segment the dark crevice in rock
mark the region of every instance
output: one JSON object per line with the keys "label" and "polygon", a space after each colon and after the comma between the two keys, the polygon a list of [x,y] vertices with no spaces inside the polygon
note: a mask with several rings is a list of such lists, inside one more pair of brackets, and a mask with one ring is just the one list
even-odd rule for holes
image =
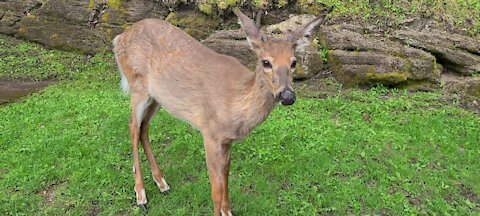
{"label": "dark crevice in rock", "polygon": [[341,50],[352,52],[366,52],[371,51],[370,49],[358,47],[346,47]]}
{"label": "dark crevice in rock", "polygon": [[13,27],[17,25],[21,20],[21,18],[16,19],[12,20],[12,21],[9,25],[9,27]]}
{"label": "dark crevice in rock", "polygon": [[35,3],[35,4],[25,10],[23,13],[24,16],[27,16],[35,14],[35,12],[39,10],[43,5],[42,3],[38,2]]}
{"label": "dark crevice in rock", "polygon": [[476,56],[480,56],[480,50],[473,50],[461,47],[459,47],[459,49],[466,52]]}
{"label": "dark crevice in rock", "polygon": [[436,61],[436,63],[440,64],[444,68],[459,74],[463,74],[462,71],[459,71],[459,68],[461,68],[464,66],[455,63],[451,61],[442,53],[433,49],[428,49],[428,48],[410,45],[409,44],[410,47],[424,51],[429,53],[435,57]]}
{"label": "dark crevice in rock", "polygon": [[[433,51],[434,50],[430,50],[430,53],[436,58],[436,62],[446,69],[456,73],[460,75],[465,75],[467,69],[463,69],[466,68],[462,65],[460,65],[451,61],[442,53]],[[427,50],[426,50],[427,52],[429,51]]]}
{"label": "dark crevice in rock", "polygon": [[89,22],[88,24],[93,28],[95,28],[98,24],[99,23],[102,16],[104,14],[108,7],[108,5],[104,3],[97,5],[94,9],[90,15]]}

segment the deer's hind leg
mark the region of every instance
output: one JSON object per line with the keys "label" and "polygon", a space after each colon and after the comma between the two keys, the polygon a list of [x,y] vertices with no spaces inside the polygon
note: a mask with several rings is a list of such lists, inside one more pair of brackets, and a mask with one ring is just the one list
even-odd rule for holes
{"label": "deer's hind leg", "polygon": [[167,192],[170,188],[168,184],[167,184],[161,171],[156,161],[152,151],[149,139],[148,132],[149,126],[151,121],[155,115],[161,107],[153,98],[152,101],[146,109],[143,118],[140,128],[140,138],[144,151],[149,163],[154,181],[159,188],[161,192]]}

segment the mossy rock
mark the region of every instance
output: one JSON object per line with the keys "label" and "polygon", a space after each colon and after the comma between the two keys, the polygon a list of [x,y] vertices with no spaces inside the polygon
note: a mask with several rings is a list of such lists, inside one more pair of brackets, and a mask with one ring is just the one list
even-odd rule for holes
{"label": "mossy rock", "polygon": [[445,86],[445,90],[450,93],[454,93],[464,97],[470,97],[477,100],[480,100],[480,77],[476,77],[478,78],[467,79],[456,82],[454,82],[450,83]]}
{"label": "mossy rock", "polygon": [[374,36],[362,33],[362,27],[353,25],[343,24],[323,27],[318,37],[321,45],[329,49],[327,63],[330,67],[335,77],[346,86],[371,86],[379,84],[396,87],[407,87],[410,85],[421,83],[429,83],[435,85],[439,84],[441,67],[437,66],[436,58],[431,54],[422,50],[404,46],[399,43]]}
{"label": "mossy rock", "polygon": [[[103,37],[99,37],[97,30],[91,29],[86,29],[80,25],[73,25],[66,23],[61,19],[57,19],[33,16],[29,16],[24,18],[23,18],[16,36],[44,44],[50,47],[63,50],[72,50],[79,51],[90,54],[96,54],[94,53],[105,51],[110,49],[110,43],[106,43],[110,40]],[[75,34],[75,38],[71,36]]]}
{"label": "mossy rock", "polygon": [[[411,59],[411,57],[403,57],[393,56],[387,53],[372,51],[357,51],[335,50],[330,50],[327,59],[328,64],[334,75],[337,79],[346,86],[373,86],[379,84],[398,87],[407,87],[411,84],[418,83],[430,83],[436,85],[438,82],[438,69],[431,60],[426,60],[419,63],[415,61],[419,59]],[[425,70],[420,72],[416,70]]]}
{"label": "mossy rock", "polygon": [[172,12],[167,16],[165,20],[176,26],[181,28],[187,33],[198,40],[202,40],[206,38],[216,30],[221,23],[221,19],[218,17],[206,15],[202,13],[195,11],[180,11],[178,12]]}
{"label": "mossy rock", "polygon": [[467,95],[469,95],[480,99],[480,80],[478,79],[476,80],[474,80],[469,83],[469,87],[466,90]]}
{"label": "mossy rock", "polygon": [[367,72],[366,77],[367,80],[374,83],[387,84],[396,84],[404,82],[408,79],[409,75],[408,73],[404,72],[397,72],[393,71],[384,74],[380,74],[373,72]]}

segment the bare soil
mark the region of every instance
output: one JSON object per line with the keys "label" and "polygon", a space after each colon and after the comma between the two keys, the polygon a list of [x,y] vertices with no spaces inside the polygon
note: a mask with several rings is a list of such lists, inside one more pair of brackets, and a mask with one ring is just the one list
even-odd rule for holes
{"label": "bare soil", "polygon": [[66,187],[67,183],[68,182],[62,182],[60,183],[51,185],[38,193],[38,195],[42,196],[44,198],[44,202],[45,206],[52,206],[55,201],[56,197],[56,192],[58,189]]}
{"label": "bare soil", "polygon": [[28,95],[32,93],[40,90],[51,84],[55,83],[55,81],[48,80],[44,81],[38,81],[18,80],[0,80],[0,105],[8,103],[13,102],[20,98]]}

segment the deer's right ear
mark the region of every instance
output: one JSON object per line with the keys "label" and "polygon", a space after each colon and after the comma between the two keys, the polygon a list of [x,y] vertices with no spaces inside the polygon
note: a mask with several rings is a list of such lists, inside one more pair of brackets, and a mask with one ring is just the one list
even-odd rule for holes
{"label": "deer's right ear", "polygon": [[315,19],[308,23],[302,26],[290,35],[288,36],[287,40],[293,43],[296,50],[303,50],[304,48],[305,47],[310,45],[312,40],[315,38],[321,25],[323,24],[328,13],[329,13],[335,8],[331,7],[327,9],[326,9],[319,14]]}
{"label": "deer's right ear", "polygon": [[253,50],[257,53],[260,48],[261,42],[260,31],[251,19],[241,12],[238,8],[234,8],[233,11],[237,16],[239,19],[240,23],[246,34],[248,40]]}

